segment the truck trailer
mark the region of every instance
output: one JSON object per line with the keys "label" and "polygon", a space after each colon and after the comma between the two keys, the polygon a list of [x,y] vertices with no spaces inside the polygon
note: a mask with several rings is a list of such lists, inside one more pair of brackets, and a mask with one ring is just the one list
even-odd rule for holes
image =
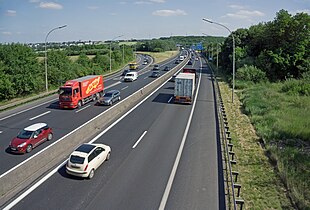
{"label": "truck trailer", "polygon": [[174,103],[184,103],[191,104],[193,100],[194,96],[195,84],[195,74],[193,73],[179,73],[175,78],[174,98]]}
{"label": "truck trailer", "polygon": [[67,81],[64,85],[60,87],[59,92],[59,104],[60,108],[75,108],[80,107],[86,103],[90,101],[95,101],[99,99],[103,94],[104,86],[103,80],[103,76],[101,75],[89,75],[83,77],[72,80]]}

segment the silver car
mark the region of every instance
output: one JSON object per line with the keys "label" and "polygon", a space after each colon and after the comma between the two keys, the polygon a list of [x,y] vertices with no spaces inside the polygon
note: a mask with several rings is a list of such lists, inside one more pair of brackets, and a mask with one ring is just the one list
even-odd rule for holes
{"label": "silver car", "polygon": [[107,92],[98,100],[98,104],[105,105],[111,105],[116,102],[121,100],[120,91],[116,90],[111,90]]}

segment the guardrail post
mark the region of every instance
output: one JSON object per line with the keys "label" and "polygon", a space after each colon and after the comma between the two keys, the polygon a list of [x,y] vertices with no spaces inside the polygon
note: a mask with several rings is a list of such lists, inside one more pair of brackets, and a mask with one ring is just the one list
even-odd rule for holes
{"label": "guardrail post", "polygon": [[231,144],[231,142],[232,138],[230,137],[225,138],[228,140],[229,144]]}
{"label": "guardrail post", "polygon": [[237,205],[240,205],[240,210],[244,209],[243,208],[244,202],[245,201],[241,199],[237,199],[235,200]]}
{"label": "guardrail post", "polygon": [[235,182],[237,182],[239,173],[240,172],[232,171],[232,175],[236,176],[235,177]]}
{"label": "guardrail post", "polygon": [[234,188],[237,188],[237,197],[240,197],[241,185],[239,184],[234,184]]}
{"label": "guardrail post", "polygon": [[231,154],[231,159],[234,160],[235,154],[234,152],[230,151],[229,152],[230,156]]}
{"label": "guardrail post", "polygon": [[234,144],[229,143],[228,146],[230,150],[231,151],[232,151],[233,145]]}
{"label": "guardrail post", "polygon": [[226,131],[227,136],[230,137],[230,131]]}

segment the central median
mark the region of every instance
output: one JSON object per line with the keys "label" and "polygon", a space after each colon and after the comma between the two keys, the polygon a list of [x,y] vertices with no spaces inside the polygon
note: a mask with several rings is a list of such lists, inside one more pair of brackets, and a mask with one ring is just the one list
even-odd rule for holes
{"label": "central median", "polygon": [[1,184],[0,194],[1,192],[0,205],[1,207],[8,201],[34,183],[41,177],[61,162],[65,160],[76,147],[80,144],[88,141],[110,125],[127,111],[136,105],[140,101],[175,74],[176,72],[186,64],[190,56],[188,56],[183,62],[147,85],[143,87],[134,93],[99,115],[69,133],[52,144],[17,166],[12,170],[1,176],[0,180]]}

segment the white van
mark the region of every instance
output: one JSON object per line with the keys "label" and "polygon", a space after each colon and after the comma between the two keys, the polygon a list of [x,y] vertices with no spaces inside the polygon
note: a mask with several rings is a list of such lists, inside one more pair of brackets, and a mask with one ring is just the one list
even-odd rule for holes
{"label": "white van", "polygon": [[184,59],[184,56],[180,56],[179,59],[181,61],[185,60]]}
{"label": "white van", "polygon": [[124,79],[125,83],[127,81],[133,82],[131,81],[137,80],[138,76],[138,72],[134,71],[130,71],[132,72],[128,72],[125,76]]}

